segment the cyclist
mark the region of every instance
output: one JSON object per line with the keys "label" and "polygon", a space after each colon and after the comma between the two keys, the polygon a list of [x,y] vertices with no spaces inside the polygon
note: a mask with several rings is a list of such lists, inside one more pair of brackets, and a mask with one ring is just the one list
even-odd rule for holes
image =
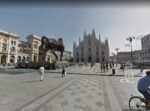
{"label": "cyclist", "polygon": [[146,74],[147,75],[143,77],[138,81],[138,85],[137,88],[138,86],[138,91],[143,94],[143,95],[146,99],[147,100],[146,105],[147,103],[147,108],[150,109],[150,71],[147,71]]}

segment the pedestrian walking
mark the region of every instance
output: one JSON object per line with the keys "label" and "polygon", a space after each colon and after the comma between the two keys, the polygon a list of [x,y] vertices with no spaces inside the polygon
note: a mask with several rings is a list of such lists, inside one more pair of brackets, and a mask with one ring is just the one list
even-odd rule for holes
{"label": "pedestrian walking", "polygon": [[110,70],[112,67],[112,63],[110,61],[109,66],[110,64]]}
{"label": "pedestrian walking", "polygon": [[112,75],[115,75],[115,67],[113,65],[112,70]]}
{"label": "pedestrian walking", "polygon": [[41,66],[39,70],[40,74],[40,81],[43,81],[44,79],[44,72],[45,68],[44,70],[44,64],[42,65]]}
{"label": "pedestrian walking", "polygon": [[62,70],[62,77],[64,77],[66,72],[65,71],[65,67],[63,65]]}
{"label": "pedestrian walking", "polygon": [[108,72],[108,63],[106,63],[106,69]]}
{"label": "pedestrian walking", "polygon": [[124,72],[125,67],[124,63],[121,63],[120,69],[122,69],[120,70]]}
{"label": "pedestrian walking", "polygon": [[91,67],[92,69],[93,65],[91,62]]}
{"label": "pedestrian walking", "polygon": [[141,68],[140,72],[143,73],[143,64],[141,64]]}
{"label": "pedestrian walking", "polygon": [[105,64],[104,62],[103,67],[104,73],[105,71],[105,67],[106,69]]}

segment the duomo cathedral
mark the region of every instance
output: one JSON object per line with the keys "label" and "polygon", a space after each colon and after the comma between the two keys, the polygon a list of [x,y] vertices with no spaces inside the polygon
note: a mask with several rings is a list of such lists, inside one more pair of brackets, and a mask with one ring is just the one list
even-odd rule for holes
{"label": "duomo cathedral", "polygon": [[84,36],[82,42],[79,37],[79,45],[78,45],[75,43],[73,43],[73,58],[75,63],[81,63],[79,62],[86,63],[105,63],[109,62],[109,46],[108,39],[105,39],[105,42],[101,41],[100,35],[99,34],[99,39],[97,39],[96,35],[94,30],[92,30],[92,33],[86,34],[88,33],[84,32]]}

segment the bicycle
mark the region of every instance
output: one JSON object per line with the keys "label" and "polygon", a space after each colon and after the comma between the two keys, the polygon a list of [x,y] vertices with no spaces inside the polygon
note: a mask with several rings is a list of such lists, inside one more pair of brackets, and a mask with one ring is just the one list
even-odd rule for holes
{"label": "bicycle", "polygon": [[129,107],[131,111],[150,111],[150,109],[147,108],[146,105],[147,100],[143,97],[139,96],[132,96],[132,94],[129,100]]}

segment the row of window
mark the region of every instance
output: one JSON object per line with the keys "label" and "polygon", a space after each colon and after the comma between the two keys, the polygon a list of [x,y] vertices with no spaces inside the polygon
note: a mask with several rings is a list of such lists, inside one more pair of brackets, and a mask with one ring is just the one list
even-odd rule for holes
{"label": "row of window", "polygon": [[2,46],[2,52],[5,52],[7,49],[7,45],[3,43]]}
{"label": "row of window", "polygon": [[6,43],[7,43],[7,39],[5,38],[1,38],[3,39],[0,39],[1,42]]}
{"label": "row of window", "polygon": [[11,46],[12,45],[16,46],[16,41],[12,40],[11,42]]}
{"label": "row of window", "polygon": [[[18,56],[17,61],[18,62],[22,62],[29,61],[29,57],[22,56],[24,57]],[[10,63],[14,63],[15,62],[15,58],[16,57],[12,56],[10,58]]]}

